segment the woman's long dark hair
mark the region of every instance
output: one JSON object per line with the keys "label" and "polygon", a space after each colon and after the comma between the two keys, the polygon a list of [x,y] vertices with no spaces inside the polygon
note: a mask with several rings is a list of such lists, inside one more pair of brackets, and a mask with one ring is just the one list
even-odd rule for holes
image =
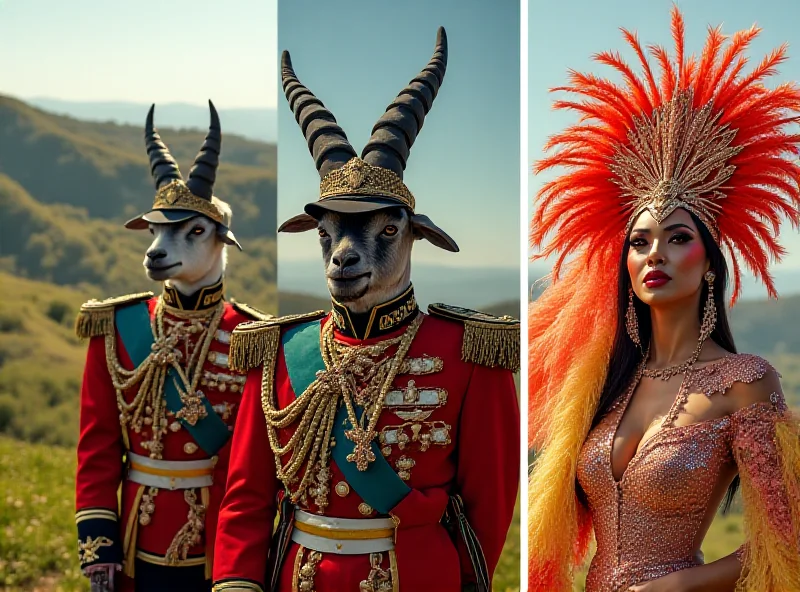
{"label": "woman's long dark hair", "polygon": [[[619,276],[617,300],[617,323],[608,372],[593,421],[592,428],[608,413],[615,402],[626,392],[644,355],[628,336],[625,321],[631,282],[627,267],[627,259],[630,248],[630,239],[626,237],[619,265]],[[690,213],[700,235],[710,263],[710,269],[716,273],[713,296],[717,311],[717,320],[710,338],[720,346],[731,353],[737,353],[726,312],[726,293],[728,277],[727,264],[721,250],[706,227],[695,215]],[[641,344],[650,344],[652,330],[649,306],[634,296],[634,306],[637,316]],[[728,489],[723,506],[723,513],[728,511],[740,484],[738,475]],[[703,281],[698,317],[702,321],[704,307],[708,294],[708,284]]]}

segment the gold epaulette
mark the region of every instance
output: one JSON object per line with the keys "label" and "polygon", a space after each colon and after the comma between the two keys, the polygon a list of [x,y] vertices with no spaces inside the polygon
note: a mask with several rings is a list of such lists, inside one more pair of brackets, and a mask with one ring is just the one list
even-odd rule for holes
{"label": "gold epaulette", "polygon": [[517,373],[520,366],[520,321],[509,316],[500,317],[469,309],[452,306],[440,303],[435,303],[428,306],[428,313],[434,316],[463,324],[465,328],[462,347],[462,361],[489,367],[502,367]]}
{"label": "gold epaulette", "polygon": [[252,319],[260,321],[274,320],[275,316],[264,312],[250,305],[230,299],[230,303],[236,311]]}
{"label": "gold epaulette", "polygon": [[114,323],[114,312],[117,307],[133,304],[150,299],[154,296],[153,292],[144,292],[99,300],[92,299],[84,303],[81,307],[75,323],[75,330],[78,337],[82,339],[109,334],[113,331]]}
{"label": "gold epaulette", "polygon": [[229,355],[229,368],[241,372],[245,372],[262,364],[271,366],[274,361],[280,339],[281,327],[295,323],[314,320],[324,317],[326,313],[321,310],[316,312],[275,317],[269,319],[242,323],[235,328],[231,336]]}

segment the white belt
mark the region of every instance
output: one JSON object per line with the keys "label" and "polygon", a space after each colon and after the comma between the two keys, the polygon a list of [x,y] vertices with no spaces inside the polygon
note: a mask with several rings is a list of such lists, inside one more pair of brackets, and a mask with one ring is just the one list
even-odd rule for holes
{"label": "white belt", "polygon": [[351,555],[384,552],[394,550],[394,537],[395,525],[391,518],[357,519],[336,518],[311,514],[296,508],[294,517],[295,521],[291,537],[292,541],[312,550],[327,553]]}
{"label": "white belt", "polygon": [[128,460],[129,466],[128,479],[132,481],[146,486],[172,490],[208,487],[213,484],[213,469],[216,462],[216,457],[212,458],[188,461],[172,461],[158,460],[128,452]]}

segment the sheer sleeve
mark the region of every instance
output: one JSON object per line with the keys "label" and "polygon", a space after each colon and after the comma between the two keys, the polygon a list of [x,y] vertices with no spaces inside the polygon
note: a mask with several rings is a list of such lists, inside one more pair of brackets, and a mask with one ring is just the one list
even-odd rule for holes
{"label": "sheer sleeve", "polygon": [[779,386],[769,396],[769,400],[755,402],[732,415],[732,450],[740,474],[744,509],[744,524],[747,541],[736,553],[742,563],[742,575],[736,591],[785,592],[800,590],[800,424],[797,417],[788,411]]}

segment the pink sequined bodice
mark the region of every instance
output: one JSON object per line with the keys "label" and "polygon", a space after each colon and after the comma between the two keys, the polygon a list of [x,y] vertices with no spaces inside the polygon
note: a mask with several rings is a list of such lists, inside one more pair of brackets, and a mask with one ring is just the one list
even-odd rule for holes
{"label": "pink sequined bodice", "polygon": [[782,403],[781,395],[775,394],[772,403],[757,403],[728,416],[686,425],[674,425],[690,392],[708,395],[726,392],[736,382],[753,382],[763,377],[771,367],[763,359],[749,355],[733,355],[686,374],[675,402],[656,433],[646,441],[632,459],[619,480],[614,479],[611,463],[612,445],[617,428],[639,380],[638,375],[631,387],[588,436],[578,460],[577,477],[588,502],[598,547],[585,582],[587,592],[612,592],[702,563],[700,547],[711,518],[717,509],[720,487],[725,487],[735,472],[734,464],[739,460],[739,449],[748,438],[769,438],[765,432]]}

